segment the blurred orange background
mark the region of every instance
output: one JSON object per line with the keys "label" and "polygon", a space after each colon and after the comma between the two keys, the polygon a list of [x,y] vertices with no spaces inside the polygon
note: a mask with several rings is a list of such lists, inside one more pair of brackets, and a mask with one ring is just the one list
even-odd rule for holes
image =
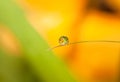
{"label": "blurred orange background", "polygon": [[[17,3],[20,4],[21,8],[25,11],[26,17],[28,20],[35,28],[44,38],[48,43],[50,47],[52,47],[56,45],[58,45],[58,41],[59,37],[64,35],[69,37],[70,42],[73,42],[89,40],[113,40],[120,41],[120,19],[119,15],[114,14],[110,14],[96,9],[94,8],[87,11],[86,7],[88,4],[88,0],[18,0]],[[84,79],[89,80],[89,82],[99,82],[96,80],[108,79],[112,80],[117,78],[118,77],[120,49],[120,44],[108,43],[87,43],[85,44],[78,44],[67,46],[62,47],[54,49],[53,52],[64,61],[67,65],[69,69],[74,75],[76,79],[80,80],[81,78]],[[3,29],[5,31],[3,35],[3,43],[5,44],[5,48],[10,51],[8,52],[15,53],[20,53],[20,48],[18,43],[14,36],[9,30]],[[108,4],[112,5],[113,2],[113,7],[117,8],[118,12],[120,8],[120,4],[119,0],[106,0]]]}

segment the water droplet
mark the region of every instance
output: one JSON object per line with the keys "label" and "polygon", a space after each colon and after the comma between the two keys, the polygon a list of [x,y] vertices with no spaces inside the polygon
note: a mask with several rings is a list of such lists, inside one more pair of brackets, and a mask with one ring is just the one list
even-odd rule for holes
{"label": "water droplet", "polygon": [[62,45],[66,45],[70,42],[69,41],[68,37],[64,36],[61,36],[59,39],[59,44]]}

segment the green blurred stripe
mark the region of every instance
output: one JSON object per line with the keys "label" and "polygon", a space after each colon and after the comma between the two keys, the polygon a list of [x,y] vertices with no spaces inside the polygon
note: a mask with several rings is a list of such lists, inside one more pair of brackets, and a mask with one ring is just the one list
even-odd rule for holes
{"label": "green blurred stripe", "polygon": [[16,36],[19,40],[22,46],[23,52],[24,53],[26,58],[29,62],[30,65],[35,69],[38,76],[43,78],[44,82],[76,82],[69,73],[67,69],[63,63],[56,57],[55,57],[51,51],[47,51],[48,47],[49,48],[47,44],[43,39],[31,26],[26,20],[23,14],[23,13],[17,5],[10,0],[0,0],[0,21],[4,24],[9,27],[9,28]]}

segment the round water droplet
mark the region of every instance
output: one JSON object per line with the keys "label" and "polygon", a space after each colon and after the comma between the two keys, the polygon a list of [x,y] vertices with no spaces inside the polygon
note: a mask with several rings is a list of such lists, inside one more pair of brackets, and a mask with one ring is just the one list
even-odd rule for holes
{"label": "round water droplet", "polygon": [[61,36],[59,39],[59,44],[62,45],[66,45],[70,42],[69,41],[68,37],[64,36]]}

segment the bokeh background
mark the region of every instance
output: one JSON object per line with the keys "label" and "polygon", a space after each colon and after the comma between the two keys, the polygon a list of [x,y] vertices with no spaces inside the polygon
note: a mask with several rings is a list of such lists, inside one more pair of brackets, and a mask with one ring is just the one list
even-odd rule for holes
{"label": "bokeh background", "polygon": [[[64,35],[68,37],[70,42],[86,41],[97,40],[105,40],[120,41],[120,0],[13,0],[23,11],[27,20],[34,28],[45,40],[48,43],[49,47],[54,47],[52,46],[58,45],[58,41],[59,37]],[[66,46],[60,47],[53,50],[52,51],[55,55],[58,58],[65,63],[67,69],[73,76],[77,81],[78,82],[119,82],[120,74],[120,44],[112,43],[84,43],[82,44],[77,44]],[[15,56],[20,57],[21,49],[21,45],[18,40],[12,32],[8,29],[1,25],[1,42],[3,45],[4,49],[6,52],[16,54]]]}

